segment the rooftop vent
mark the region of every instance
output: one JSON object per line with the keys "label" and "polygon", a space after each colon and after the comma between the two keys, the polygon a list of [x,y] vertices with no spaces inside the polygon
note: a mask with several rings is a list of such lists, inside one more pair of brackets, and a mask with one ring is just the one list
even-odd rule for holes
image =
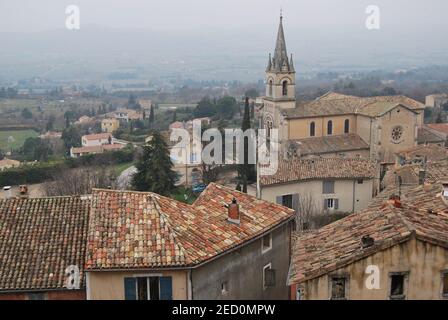
{"label": "rooftop vent", "polygon": [[370,247],[374,245],[374,238],[373,238],[369,236],[363,236],[361,239],[361,244],[362,248],[366,248]]}
{"label": "rooftop vent", "polygon": [[12,198],[12,193],[11,186],[4,186],[3,189],[5,196],[6,199],[8,199]]}

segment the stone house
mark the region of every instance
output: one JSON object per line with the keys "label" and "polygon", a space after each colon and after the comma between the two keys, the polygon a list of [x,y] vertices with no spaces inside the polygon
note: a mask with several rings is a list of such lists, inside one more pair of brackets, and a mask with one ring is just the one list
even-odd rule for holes
{"label": "stone house", "polygon": [[366,208],[371,200],[378,192],[379,171],[375,163],[367,159],[319,158],[317,159],[293,159],[280,161],[277,172],[272,175],[264,175],[262,170],[259,179],[259,195],[262,199],[287,206],[297,211],[301,211],[300,201],[312,201],[318,213],[329,213],[336,212],[351,213]]}
{"label": "stone house", "polygon": [[425,183],[402,191],[401,197],[397,197],[397,189],[387,190],[387,194],[380,197],[365,210],[349,216],[315,231],[297,234],[294,241],[288,284],[291,288],[292,299],[322,300],[333,299],[373,300],[418,299],[448,299],[448,184],[439,181],[435,183]]}
{"label": "stone house", "polygon": [[171,299],[286,299],[290,296],[286,284],[290,247],[290,229],[293,210],[211,183],[191,206],[151,193],[95,190],[92,199],[86,265],[87,299],[148,300]]}

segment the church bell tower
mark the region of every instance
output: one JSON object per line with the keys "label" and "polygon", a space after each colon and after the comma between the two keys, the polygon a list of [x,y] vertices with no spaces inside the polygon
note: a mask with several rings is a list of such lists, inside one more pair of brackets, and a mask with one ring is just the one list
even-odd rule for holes
{"label": "church bell tower", "polygon": [[269,53],[269,58],[266,70],[266,85],[265,102],[273,105],[274,108],[295,108],[296,103],[295,96],[295,71],[292,56],[288,57],[283,27],[283,18],[281,14],[275,49],[273,57]]}

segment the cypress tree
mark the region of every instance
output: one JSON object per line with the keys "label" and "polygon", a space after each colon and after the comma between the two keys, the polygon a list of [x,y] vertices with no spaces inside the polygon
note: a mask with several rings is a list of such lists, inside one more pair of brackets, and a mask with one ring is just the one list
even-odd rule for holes
{"label": "cypress tree", "polygon": [[133,177],[132,184],[134,188],[139,191],[148,191],[167,196],[175,189],[175,183],[177,179],[177,173],[173,169],[173,164],[171,160],[168,147],[161,134],[157,131],[152,131],[151,136],[151,140],[143,148],[143,153],[136,164],[137,172]]}

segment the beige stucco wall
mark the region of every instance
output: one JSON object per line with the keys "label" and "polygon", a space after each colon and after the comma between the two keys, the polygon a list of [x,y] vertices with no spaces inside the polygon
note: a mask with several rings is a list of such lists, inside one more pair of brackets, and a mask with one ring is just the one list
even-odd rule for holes
{"label": "beige stucco wall", "polygon": [[[381,143],[379,150],[383,155],[381,160],[384,161],[393,163],[395,158],[395,153],[412,147],[416,145],[417,131],[417,115],[406,108],[400,106],[383,115],[378,121],[380,127],[379,136]],[[392,129],[396,126],[403,126],[403,133],[402,138],[398,143],[393,141],[391,137]]]}
{"label": "beige stucco wall", "polygon": [[323,194],[323,180],[310,180],[292,183],[267,186],[262,186],[262,191],[261,198],[268,201],[275,203],[277,196],[292,194],[298,194],[304,197],[311,195],[316,203],[318,210],[323,210],[323,203],[324,199],[333,198],[339,199],[339,212],[352,212],[360,210],[366,207],[372,198],[373,186],[373,179],[364,179],[362,184],[358,184],[356,180],[336,180],[335,183],[334,194]]}
{"label": "beige stucco wall", "polygon": [[327,124],[330,119],[333,123],[333,131],[332,135],[340,135],[344,134],[344,121],[348,118],[350,122],[349,133],[356,133],[357,129],[356,118],[354,115],[345,115],[339,116],[320,117],[297,119],[292,119],[288,120],[289,124],[289,139],[299,139],[310,138],[310,126],[311,122],[315,122],[315,137],[327,136]]}
{"label": "beige stucco wall", "polygon": [[172,278],[173,300],[187,299],[187,276],[188,272],[186,270],[176,271],[153,271],[149,270],[147,271],[139,271],[117,272],[113,271],[101,272],[87,272],[87,297],[91,300],[124,300],[124,277],[130,277],[171,276]]}
{"label": "beige stucco wall", "polygon": [[[448,250],[441,247],[420,241],[413,238],[411,240],[375,254],[331,273],[306,282],[302,285],[305,291],[305,298],[313,300],[324,300],[330,298],[329,283],[329,276],[340,274],[347,274],[349,277],[348,299],[357,300],[382,300],[389,299],[390,286],[389,272],[409,272],[407,283],[407,290],[405,286],[406,299],[441,299],[442,284],[441,271],[448,269]],[[367,289],[365,283],[368,276],[365,272],[368,265],[378,265],[380,273],[380,289]]]}
{"label": "beige stucco wall", "polygon": [[371,133],[372,119],[368,117],[357,115],[356,118],[356,122],[357,124],[356,129],[356,133],[368,144],[372,143],[371,142]]}

